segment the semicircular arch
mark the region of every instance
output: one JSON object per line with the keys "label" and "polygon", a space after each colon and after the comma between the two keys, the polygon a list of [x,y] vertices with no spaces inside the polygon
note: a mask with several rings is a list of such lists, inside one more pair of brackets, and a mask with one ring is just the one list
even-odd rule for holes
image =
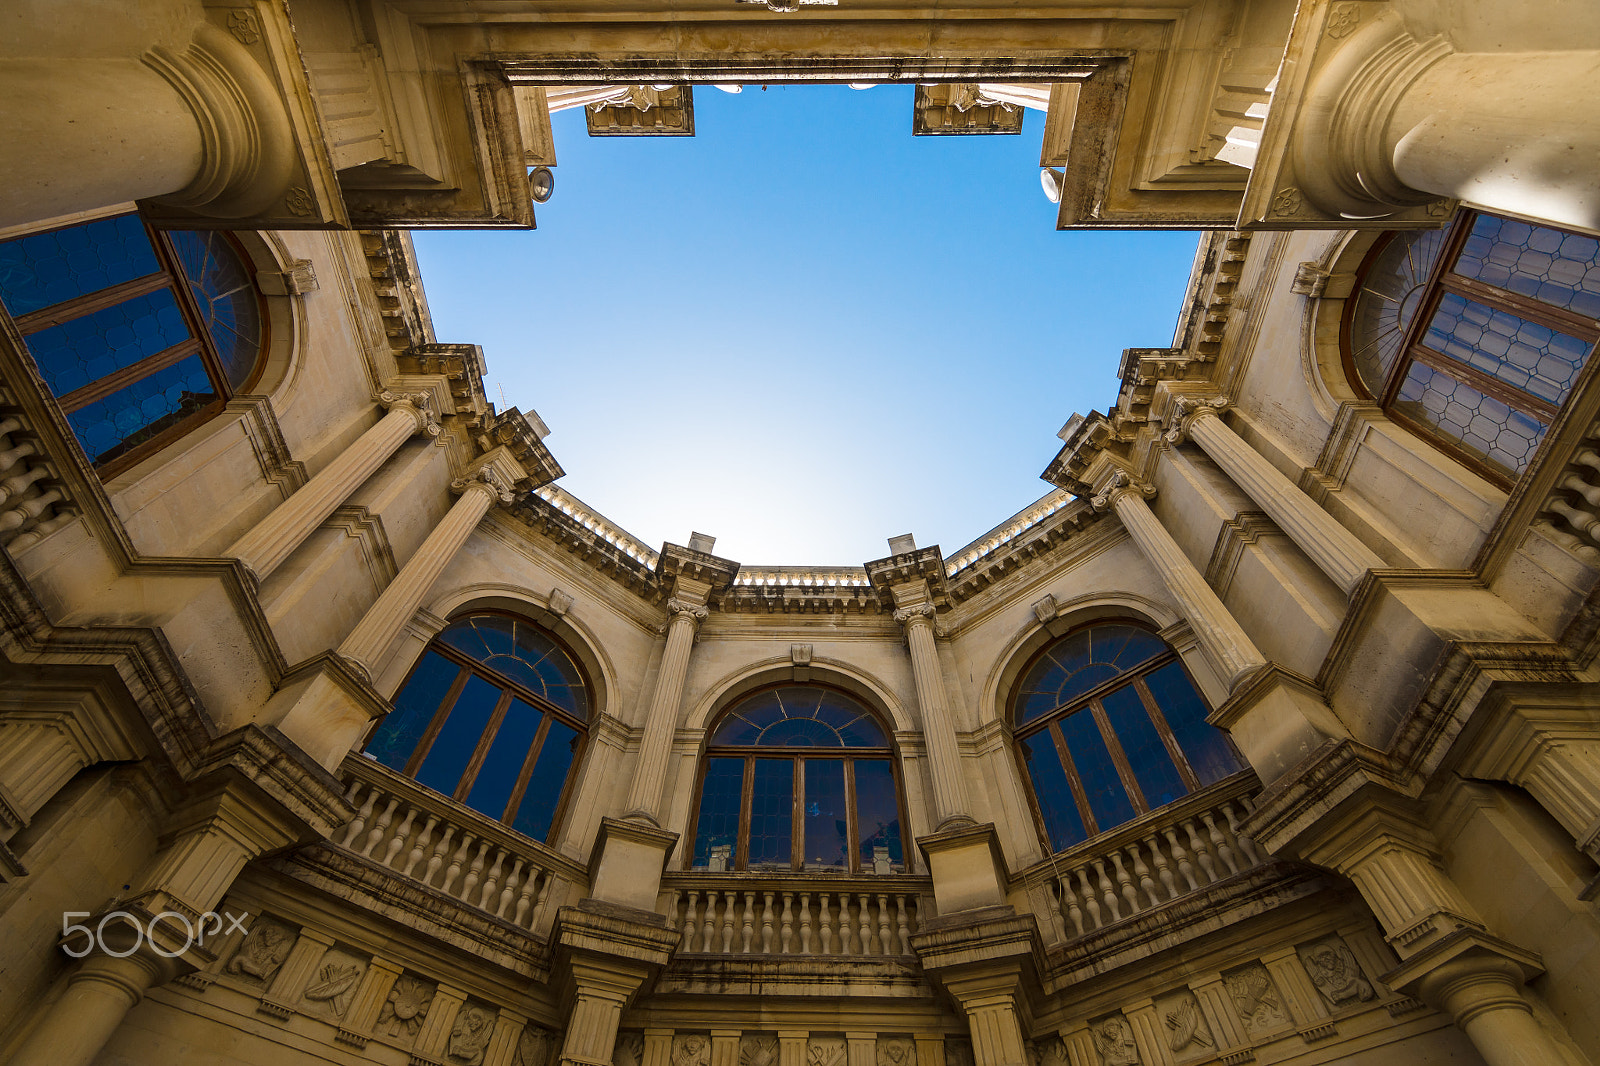
{"label": "semicircular arch", "polygon": [[685,729],[706,730],[716,715],[742,697],[761,688],[779,684],[825,684],[838,688],[853,696],[884,718],[895,733],[916,729],[908,709],[879,678],[851,664],[825,657],[814,658],[808,665],[809,674],[805,681],[795,679],[795,663],[788,657],[773,657],[744,665],[714,682],[692,706],[683,723]]}

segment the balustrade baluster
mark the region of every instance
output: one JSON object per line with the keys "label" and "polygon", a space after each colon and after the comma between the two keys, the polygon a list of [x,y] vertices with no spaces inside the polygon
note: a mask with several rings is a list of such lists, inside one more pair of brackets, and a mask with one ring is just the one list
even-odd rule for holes
{"label": "balustrade baluster", "polygon": [[831,953],[832,927],[830,909],[830,893],[820,893],[819,914],[820,936],[820,954],[827,956]]}
{"label": "balustrade baluster", "polygon": [[767,890],[764,894],[763,917],[761,938],[763,954],[772,954],[774,939],[774,927],[773,904],[775,893]]}
{"label": "balustrade baluster", "polygon": [[523,882],[517,897],[513,920],[514,924],[524,928],[528,927],[525,922],[529,909],[532,904],[532,891],[538,878],[538,870],[530,869],[527,877]]}
{"label": "balustrade baluster", "polygon": [[507,910],[515,894],[515,889],[519,882],[524,865],[524,860],[520,858],[515,858],[513,867],[504,884],[495,912],[497,917],[504,918]]}
{"label": "balustrade baluster", "polygon": [[465,878],[459,898],[470,904],[472,899],[473,891],[481,879],[484,867],[485,855],[490,842],[486,840],[480,840],[478,849],[472,860]]}
{"label": "balustrade baluster", "polygon": [[365,828],[378,795],[377,786],[371,786],[368,790],[364,803],[359,807],[355,816],[348,827],[345,836],[341,842],[345,847],[353,850]]}
{"label": "balustrade baluster", "polygon": [[456,831],[456,827],[447,824],[441,838],[435,847],[429,859],[425,875],[422,879],[424,884],[432,885],[433,879],[449,854],[452,837]]}
{"label": "balustrade baluster", "polygon": [[1204,883],[1209,884],[1217,880],[1214,860],[1206,845],[1201,839],[1195,819],[1191,817],[1183,822],[1183,828],[1187,834],[1195,859],[1199,862],[1206,879]]}
{"label": "balustrade baluster", "polygon": [[1128,913],[1130,917],[1141,910],[1133,879],[1125,867],[1123,851],[1120,849],[1113,852],[1111,856],[1116,872],[1116,879],[1123,899],[1128,905]]}
{"label": "balustrade baluster", "polygon": [[503,848],[497,848],[494,861],[486,876],[481,890],[479,907],[488,911],[491,900],[495,898],[495,892],[503,869],[503,865],[506,854]]}
{"label": "balustrade baluster", "polygon": [[703,936],[702,951],[709,954],[713,949],[713,941],[717,931],[717,927],[715,919],[719,894],[716,890],[708,890],[707,895],[707,902],[703,925]]}
{"label": "balustrade baluster", "polygon": [[438,822],[437,816],[429,815],[426,820],[423,828],[416,838],[403,871],[403,875],[409,877],[413,876],[415,868],[422,859],[432,838],[432,833]]}
{"label": "balustrade baluster", "polygon": [[1130,843],[1127,849],[1133,858],[1135,876],[1150,906],[1158,906],[1161,901],[1159,897],[1156,883],[1136,841]]}
{"label": "balustrade baluster", "polygon": [[750,891],[745,891],[744,899],[743,921],[741,935],[741,954],[750,954],[754,933],[754,917],[753,913],[755,894]]}
{"label": "balustrade baluster", "polygon": [[690,890],[688,895],[686,915],[684,925],[684,936],[681,949],[688,952],[694,951],[698,925],[696,913],[699,894],[698,890]]}
{"label": "balustrade baluster", "polygon": [[910,934],[910,919],[907,908],[907,899],[905,893],[896,894],[897,921],[899,940],[900,954],[913,954],[909,938]]}
{"label": "balustrade baluster", "polygon": [[366,839],[365,844],[360,854],[364,857],[370,857],[373,850],[377,844],[384,836],[392,820],[394,812],[399,803],[398,797],[388,797],[388,801],[382,813],[375,819]]}
{"label": "balustrade baluster", "polygon": [[870,896],[864,892],[858,895],[859,911],[858,916],[861,945],[861,954],[865,956],[876,954],[877,944],[870,914]]}
{"label": "balustrade baluster", "polygon": [[855,923],[850,911],[850,897],[848,893],[840,892],[839,896],[838,936],[840,944],[839,954],[847,956],[856,954],[855,939]]}
{"label": "balustrade baluster", "polygon": [[[800,897],[800,908],[798,920],[802,954],[810,955],[812,933],[809,910],[810,898],[810,892],[801,892]],[[789,952],[788,899],[787,893],[785,902],[784,953]]]}
{"label": "balustrade baluster", "polygon": [[547,927],[545,919],[547,912],[552,885],[555,879],[551,874],[545,873],[540,879],[533,916],[527,928],[536,932]]}
{"label": "balustrade baluster", "polygon": [[1103,858],[1096,858],[1091,861],[1096,871],[1101,900],[1112,916],[1112,921],[1119,921],[1122,917],[1119,903],[1111,881],[1105,868]]}
{"label": "balustrade baluster", "polygon": [[728,890],[723,893],[724,899],[724,907],[722,915],[722,932],[721,949],[724,954],[732,953],[733,938],[735,934],[736,918],[735,912],[737,895],[733,890]]}
{"label": "balustrade baluster", "polygon": [[1225,835],[1216,824],[1213,811],[1204,811],[1201,816],[1206,827],[1213,849],[1227,867],[1231,874],[1237,875],[1241,871]]}
{"label": "balustrade baluster", "polygon": [[1178,841],[1176,827],[1169,826],[1163,830],[1179,874],[1187,884],[1189,891],[1197,890],[1199,886],[1194,875],[1193,865],[1190,861],[1188,853]]}
{"label": "balustrade baluster", "polygon": [[1091,920],[1091,930],[1100,928],[1104,924],[1101,909],[1094,889],[1090,882],[1089,869],[1086,865],[1078,868],[1076,872],[1079,878],[1081,892]]}
{"label": "balustrade baluster", "polygon": [[1178,891],[1173,871],[1169,865],[1165,854],[1161,849],[1158,835],[1153,832],[1145,839],[1146,846],[1150,850],[1157,877],[1166,891],[1166,899],[1170,900],[1178,895]]}
{"label": "balustrade baluster", "polygon": [[[1240,848],[1252,867],[1260,864],[1261,860],[1254,840],[1243,832],[1239,827],[1243,815],[1237,814],[1234,801],[1229,801],[1222,806],[1231,829]],[[1240,807],[1245,805],[1240,801]]]}
{"label": "balustrade baluster", "polygon": [[1078,936],[1082,936],[1085,931],[1082,909],[1078,902],[1076,893],[1072,890],[1070,873],[1058,879],[1057,884],[1061,899],[1065,901],[1065,913],[1071,922]]}
{"label": "balustrade baluster", "polygon": [[406,814],[400,825],[391,836],[382,862],[385,867],[393,868],[393,861],[409,837],[417,811],[416,807],[408,805]]}
{"label": "balustrade baluster", "polygon": [[475,837],[473,833],[463,833],[459,848],[451,858],[449,866],[446,870],[442,889],[447,895],[451,894],[451,886],[460,873]]}
{"label": "balustrade baluster", "polygon": [[879,942],[881,946],[881,954],[886,955],[898,954],[893,947],[891,939],[891,917],[888,907],[888,895],[881,893],[877,895],[879,927]]}

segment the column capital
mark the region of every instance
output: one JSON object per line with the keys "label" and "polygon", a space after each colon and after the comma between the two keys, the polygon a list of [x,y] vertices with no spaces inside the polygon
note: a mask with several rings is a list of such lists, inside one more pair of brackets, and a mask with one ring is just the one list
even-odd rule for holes
{"label": "column capital", "polygon": [[667,608],[669,615],[669,620],[674,620],[681,616],[685,617],[697,628],[708,616],[710,610],[703,604],[674,597],[667,600]]}
{"label": "column capital", "polygon": [[416,431],[431,437],[437,437],[441,431],[437,401],[429,391],[404,391],[385,389],[377,394],[376,401],[387,410],[405,410],[416,419]]}
{"label": "column capital", "polygon": [[529,481],[527,472],[512,454],[508,447],[501,445],[485,454],[464,474],[452,480],[450,489],[459,495],[473,489],[489,492],[491,500],[510,505],[521,495],[520,491]]}
{"label": "column capital", "polygon": [[1180,395],[1174,397],[1169,408],[1164,439],[1168,445],[1178,445],[1185,441],[1194,422],[1206,416],[1216,417],[1231,406],[1231,401],[1221,396],[1202,396]]}
{"label": "column capital", "polygon": [[922,624],[932,626],[937,613],[937,608],[931,603],[921,603],[896,609],[893,613],[894,621],[909,630],[915,625]]}
{"label": "column capital", "polygon": [[1096,490],[1090,501],[1092,508],[1097,512],[1103,512],[1114,508],[1118,499],[1130,494],[1146,500],[1154,497],[1157,492],[1154,486],[1145,481],[1134,477],[1124,470],[1116,470]]}

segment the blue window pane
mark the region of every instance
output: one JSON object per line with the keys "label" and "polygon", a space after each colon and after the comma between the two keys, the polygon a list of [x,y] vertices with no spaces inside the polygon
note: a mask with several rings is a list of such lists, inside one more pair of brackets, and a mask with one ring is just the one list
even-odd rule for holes
{"label": "blue window pane", "polygon": [[251,273],[222,233],[210,231],[169,231],[168,238],[175,253],[230,385],[235,390],[243,388],[251,374],[261,347],[260,309]]}
{"label": "blue window pane", "polygon": [[1405,333],[1423,299],[1426,283],[1444,246],[1445,230],[1403,232],[1393,236],[1365,277],[1353,311],[1351,334],[1352,358],[1362,383],[1373,397],[1382,396],[1387,377],[1399,356]]}
{"label": "blue window pane", "polygon": [[503,818],[513,790],[530,751],[544,714],[520,699],[513,699],[494,737],[465,802],[471,807],[496,819]]}
{"label": "blue window pane", "polygon": [[1442,371],[1434,369],[1420,362],[1412,362],[1393,405],[1396,410],[1434,428],[1513,475],[1519,475],[1526,468],[1546,431],[1546,425]]}
{"label": "blue window pane", "polygon": [[129,214],[49,233],[35,234],[0,244],[0,299],[12,316],[20,316],[66,300],[158,272],[161,268],[138,216]]}
{"label": "blue window pane", "polygon": [[1144,680],[1181,750],[1203,785],[1208,785],[1220,780],[1241,768],[1223,732],[1205,721],[1207,708],[1179,663],[1173,662],[1151,673]]}
{"label": "blue window pane", "polygon": [[1166,747],[1151,721],[1141,699],[1133,686],[1128,686],[1107,694],[1101,701],[1113,731],[1128,760],[1147,806],[1153,809],[1174,801],[1188,791]]}
{"label": "blue window pane", "polygon": [[543,840],[548,836],[581,740],[581,734],[553,717],[512,825],[513,829],[535,839]]}
{"label": "blue window pane", "polygon": [[1049,732],[1043,731],[1018,742],[1053,851],[1061,851],[1088,838],[1087,834],[1063,767]]}
{"label": "blue window pane", "polygon": [[461,668],[432,651],[426,653],[399,694],[394,698],[394,710],[385,717],[366,749],[377,761],[396,770],[403,769]]}
{"label": "blue window pane", "polygon": [[416,774],[419,783],[447,795],[453,794],[501,695],[501,690],[480,677],[473,676],[467,681]]}
{"label": "blue window pane", "polygon": [[1479,215],[1454,268],[1455,272],[1559,307],[1567,308],[1591,317],[1600,317],[1600,241],[1591,236],[1565,233],[1516,220]]}
{"label": "blue window pane", "polygon": [[808,759],[803,763],[804,783],[804,808],[802,816],[804,831],[804,851],[802,860],[807,869],[848,869],[848,815],[844,779],[844,763],[842,759]]}
{"label": "blue window pane", "polygon": [[1133,626],[1112,624],[1099,626],[1072,634],[1051,647],[1030,670],[1021,687],[1017,704],[1016,723],[1020,725],[1069,704],[1076,698],[1130,670],[1165,650],[1165,644],[1153,634]]}
{"label": "blue window pane", "polygon": [[107,462],[199,412],[216,399],[214,388],[199,356],[194,355],[69,414],[68,421],[86,453],[96,463]]}
{"label": "blue window pane", "polygon": [[1448,292],[1441,299],[1423,342],[1431,348],[1557,406],[1564,401],[1585,361],[1590,345],[1582,340]]}
{"label": "blue window pane", "polygon": [[890,861],[897,866],[903,866],[900,818],[892,767],[888,760],[870,760],[856,759],[853,764],[855,778],[857,822],[860,839],[859,858],[863,869],[871,869],[876,848],[887,848]]}
{"label": "blue window pane", "polygon": [[511,681],[546,699],[579,718],[586,718],[587,695],[581,674],[569,655],[545,633],[526,621],[500,615],[477,615],[455,622],[441,632],[438,639],[459,650]]}
{"label": "blue window pane", "polygon": [[27,344],[52,394],[61,397],[191,337],[172,290],[162,289],[69,321],[28,336]]}
{"label": "blue window pane", "polygon": [[714,852],[726,856],[726,869],[732,869],[742,810],[744,758],[710,758],[707,762],[699,811],[696,823],[696,837],[692,862],[693,868],[706,869]]}
{"label": "blue window pane", "polygon": [[1061,719],[1059,727],[1089,802],[1091,813],[1099,831],[1105,831],[1133,818],[1135,813],[1091,711],[1084,710]]}
{"label": "blue window pane", "polygon": [[765,746],[841,747],[842,743],[839,733],[831,727],[821,722],[808,719],[787,719],[774,724],[761,731],[756,743]]}
{"label": "blue window pane", "polygon": [[719,723],[710,740],[713,746],[729,745],[887,747],[887,735],[867,709],[839,692],[812,686],[786,686],[755,694],[736,705]]}
{"label": "blue window pane", "polygon": [[750,822],[748,865],[752,868],[766,864],[789,866],[792,859],[792,847],[794,799],[794,761],[787,759],[758,759],[755,763]]}

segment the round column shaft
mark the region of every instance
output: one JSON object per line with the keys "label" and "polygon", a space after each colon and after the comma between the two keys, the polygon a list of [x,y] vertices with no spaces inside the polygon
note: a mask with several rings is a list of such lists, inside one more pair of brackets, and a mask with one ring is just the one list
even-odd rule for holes
{"label": "round column shaft", "polygon": [[156,961],[145,957],[142,951],[122,959],[96,953],[83,960],[68,978],[66,990],[50,1007],[10,1060],[11,1066],[86,1066],[94,1061],[129,1010],[139,1002],[147,989],[160,982],[164,976]]}
{"label": "round column shaft", "polygon": [[1321,508],[1224,423],[1212,406],[1198,406],[1188,427],[1189,435],[1224,471],[1348,596],[1368,570],[1384,567],[1383,560]]}
{"label": "round column shaft", "polygon": [[970,819],[969,806],[961,774],[959,750],[947,703],[933,630],[934,608],[929,604],[896,611],[895,618],[905,626],[920,710],[933,788],[933,814],[936,828],[954,819]]}
{"label": "round column shaft", "polygon": [[417,431],[432,426],[425,412],[408,400],[396,402],[390,411],[333,461],[236,542],[224,554],[238,557],[261,581],[268,577],[307,537]]}
{"label": "round column shaft", "polygon": [[698,625],[707,616],[707,609],[700,605],[672,599],[668,605],[670,616],[666,636],[666,642],[651,703],[647,713],[638,763],[630,790],[627,807],[630,814],[641,813],[660,823],[658,812],[691,650]]}
{"label": "round column shaft", "polygon": [[1559,1041],[1533,1016],[1530,1005],[1521,993],[1522,976],[1516,965],[1508,960],[1470,956],[1450,961],[1423,979],[1423,997],[1450,1013],[1473,1043],[1488,1066],[1548,1066],[1569,1061]]}

